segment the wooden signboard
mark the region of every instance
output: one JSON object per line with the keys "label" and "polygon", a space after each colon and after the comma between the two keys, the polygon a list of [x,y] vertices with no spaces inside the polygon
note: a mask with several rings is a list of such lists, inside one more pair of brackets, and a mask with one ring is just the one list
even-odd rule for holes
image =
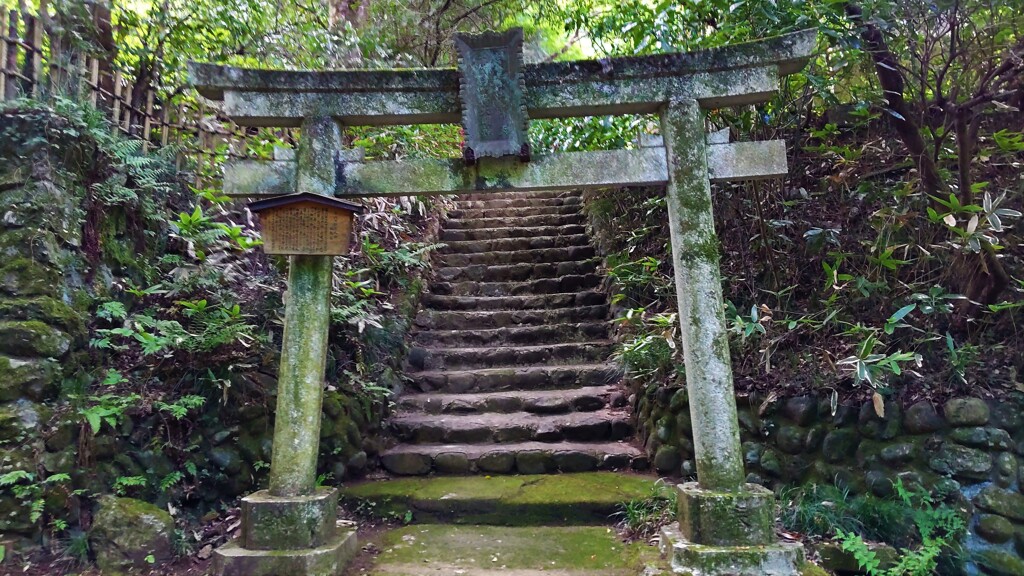
{"label": "wooden signboard", "polygon": [[349,253],[354,215],[362,211],[362,207],[358,204],[316,194],[304,193],[273,198],[249,204],[250,209],[260,216],[263,232],[264,252],[268,254],[297,255],[344,255]]}

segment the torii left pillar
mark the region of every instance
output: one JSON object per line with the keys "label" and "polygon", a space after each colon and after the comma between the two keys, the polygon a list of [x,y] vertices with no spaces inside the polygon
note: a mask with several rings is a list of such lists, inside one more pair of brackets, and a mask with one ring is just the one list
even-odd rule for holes
{"label": "torii left pillar", "polygon": [[[291,256],[289,263],[285,323],[278,382],[275,424],[269,489],[242,498],[242,537],[215,551],[215,573],[220,576],[338,576],[358,550],[355,532],[336,529],[338,489],[316,486],[316,473],[327,348],[333,258],[329,256]],[[333,196],[336,185],[335,159],[342,146],[340,128],[331,117],[314,117],[303,120],[297,158],[296,191]]]}

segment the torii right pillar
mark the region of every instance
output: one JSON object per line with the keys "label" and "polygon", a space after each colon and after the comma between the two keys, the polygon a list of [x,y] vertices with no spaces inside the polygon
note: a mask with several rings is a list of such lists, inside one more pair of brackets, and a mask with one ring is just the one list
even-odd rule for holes
{"label": "torii right pillar", "polygon": [[678,525],[667,526],[662,535],[663,551],[670,553],[674,572],[693,576],[746,575],[797,575],[804,560],[801,544],[778,542],[774,528],[776,508],[774,494],[762,486],[745,482],[719,264],[719,242],[714,227],[704,112],[696,99],[670,100],[661,111],[661,129],[668,161],[667,204],[674,270],[698,481],[679,485]]}

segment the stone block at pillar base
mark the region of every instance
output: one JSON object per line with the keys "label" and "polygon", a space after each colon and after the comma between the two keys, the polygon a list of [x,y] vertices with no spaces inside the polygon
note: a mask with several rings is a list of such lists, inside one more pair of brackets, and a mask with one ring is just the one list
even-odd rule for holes
{"label": "stone block at pillar base", "polygon": [[214,552],[214,566],[213,575],[218,576],[339,576],[359,550],[355,531],[340,531],[321,547],[302,550],[253,550],[244,548],[236,541],[229,542]]}
{"label": "stone block at pillar base", "polygon": [[696,481],[678,485],[678,519],[681,532],[689,542],[710,546],[756,546],[773,544],[777,541],[775,530],[775,498],[773,493],[765,487],[754,484],[745,484],[735,491],[726,492],[703,489]]}
{"label": "stone block at pillar base", "polygon": [[676,523],[663,528],[661,534],[661,553],[668,557],[673,574],[688,576],[798,576],[804,563],[803,547],[798,543],[778,543],[754,546],[715,546],[695,544],[686,539]]}
{"label": "stone block at pillar base", "polygon": [[317,548],[326,543],[334,536],[337,512],[338,492],[336,488],[320,487],[313,494],[305,496],[274,496],[265,490],[256,492],[242,499],[242,528],[241,547],[252,550],[299,550]]}

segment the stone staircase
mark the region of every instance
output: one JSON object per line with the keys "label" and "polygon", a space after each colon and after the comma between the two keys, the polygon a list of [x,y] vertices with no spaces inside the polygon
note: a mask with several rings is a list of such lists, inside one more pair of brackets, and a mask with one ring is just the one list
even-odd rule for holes
{"label": "stone staircase", "polygon": [[393,474],[537,473],[574,472],[647,466],[641,451],[629,443],[633,433],[623,394],[619,391],[620,369],[608,360],[613,350],[609,337],[608,304],[595,251],[587,235],[579,192],[537,192],[472,195],[460,198],[446,220],[440,238],[447,245],[435,255],[434,280],[421,302],[406,370],[415,391],[401,397],[389,427],[399,443],[382,454],[382,465]]}

